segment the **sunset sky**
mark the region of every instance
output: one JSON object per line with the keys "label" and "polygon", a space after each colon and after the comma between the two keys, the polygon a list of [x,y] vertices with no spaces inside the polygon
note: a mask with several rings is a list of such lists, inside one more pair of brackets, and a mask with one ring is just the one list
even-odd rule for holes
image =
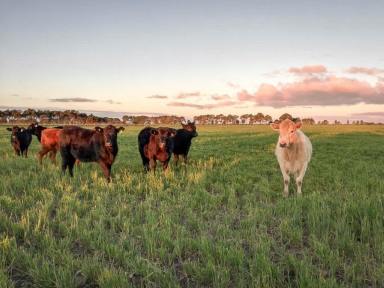
{"label": "sunset sky", "polygon": [[384,38],[382,31],[384,24],[384,1],[147,1],[60,1],[0,0],[0,108],[11,107],[49,108],[136,113],[155,113],[174,114],[189,117],[200,114],[240,114],[261,112],[277,117],[286,111],[298,117],[314,117],[318,119],[364,119],[370,121],[384,121]]}

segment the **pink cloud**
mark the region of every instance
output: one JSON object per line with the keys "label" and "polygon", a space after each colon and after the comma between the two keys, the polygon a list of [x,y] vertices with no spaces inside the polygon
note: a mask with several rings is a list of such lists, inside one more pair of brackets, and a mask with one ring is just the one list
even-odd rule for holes
{"label": "pink cloud", "polygon": [[152,96],[148,96],[145,98],[156,99],[167,99],[168,97],[169,96],[161,95],[150,95]]}
{"label": "pink cloud", "polygon": [[168,106],[181,107],[188,107],[195,108],[201,110],[208,109],[212,109],[216,108],[232,106],[238,104],[238,102],[232,101],[219,101],[221,102],[206,104],[197,104],[181,102],[171,102],[167,104]]}
{"label": "pink cloud", "polygon": [[357,113],[353,113],[352,116],[360,116],[377,117],[382,117],[384,120],[384,112],[378,112],[374,111],[376,112],[369,112]]}
{"label": "pink cloud", "polygon": [[319,78],[314,77],[305,79],[301,81],[292,83],[284,84],[278,87],[268,84],[262,84],[255,93],[250,93],[245,90],[239,92],[237,96],[239,101],[247,101],[254,102],[262,106],[282,107],[304,105],[339,105],[363,103],[380,104],[384,104],[384,85],[379,84],[373,86],[366,82],[353,79],[331,76],[333,77]]}
{"label": "pink cloud", "polygon": [[230,96],[226,94],[221,94],[223,95],[214,94],[216,95],[213,95],[210,97],[214,100],[223,100],[230,99]]}
{"label": "pink cloud", "polygon": [[373,76],[384,73],[384,70],[376,68],[358,67],[351,67],[347,69],[346,72],[353,74],[365,74]]}
{"label": "pink cloud", "polygon": [[327,68],[325,66],[321,65],[310,65],[312,66],[295,67],[291,67],[288,71],[291,73],[299,75],[308,74],[314,74],[325,73],[327,72]]}
{"label": "pink cloud", "polygon": [[175,97],[178,99],[182,99],[194,97],[200,97],[201,95],[201,93],[199,92],[192,92],[188,93],[180,93]]}

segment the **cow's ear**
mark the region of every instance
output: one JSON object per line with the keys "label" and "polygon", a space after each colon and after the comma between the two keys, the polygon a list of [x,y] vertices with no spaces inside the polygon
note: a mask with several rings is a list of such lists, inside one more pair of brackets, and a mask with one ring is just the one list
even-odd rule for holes
{"label": "cow's ear", "polygon": [[102,133],[103,132],[103,128],[102,128],[98,126],[94,128],[95,130],[96,131]]}
{"label": "cow's ear", "polygon": [[271,123],[270,125],[273,130],[279,130],[279,123]]}
{"label": "cow's ear", "polygon": [[125,130],[125,128],[121,126],[122,127],[120,127],[117,129],[119,133],[120,132]]}
{"label": "cow's ear", "polygon": [[169,135],[170,133],[170,137],[175,137],[177,132],[177,130],[175,129],[171,129]]}
{"label": "cow's ear", "polygon": [[301,120],[298,120],[296,123],[295,121],[296,129],[300,129],[302,127],[302,123]]}
{"label": "cow's ear", "polygon": [[7,126],[6,130],[11,131],[12,131],[12,128],[8,127]]}
{"label": "cow's ear", "polygon": [[152,135],[158,135],[159,133],[157,129],[152,129],[151,132]]}

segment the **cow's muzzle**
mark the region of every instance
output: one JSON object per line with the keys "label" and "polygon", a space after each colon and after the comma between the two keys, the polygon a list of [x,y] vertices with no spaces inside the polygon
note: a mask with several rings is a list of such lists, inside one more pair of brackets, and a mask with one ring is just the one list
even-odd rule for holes
{"label": "cow's muzzle", "polygon": [[160,142],[159,144],[159,148],[162,149],[164,149],[166,145],[166,143]]}

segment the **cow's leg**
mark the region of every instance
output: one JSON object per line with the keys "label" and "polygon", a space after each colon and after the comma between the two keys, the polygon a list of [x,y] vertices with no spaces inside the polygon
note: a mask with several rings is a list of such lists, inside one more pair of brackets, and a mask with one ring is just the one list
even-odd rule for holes
{"label": "cow's leg", "polygon": [[184,154],[183,157],[185,166],[186,164],[187,166],[188,161],[188,157],[187,154]]}
{"label": "cow's leg", "polygon": [[45,155],[49,152],[49,149],[46,147],[42,147],[42,150],[38,152],[38,159],[41,166],[42,164],[42,160]]}
{"label": "cow's leg", "polygon": [[149,167],[149,160],[145,155],[144,150],[144,146],[139,143],[139,151],[142,159],[142,163],[144,167],[144,171],[147,172],[148,172],[150,168]]}
{"label": "cow's leg", "polygon": [[305,175],[308,164],[308,162],[304,162],[302,167],[298,174],[297,178],[296,179],[297,191],[298,195],[301,195],[302,193],[302,184],[304,176]]}
{"label": "cow's leg", "polygon": [[144,168],[145,173],[146,172],[150,171],[150,161],[146,160],[145,164],[143,160],[143,162]]}
{"label": "cow's leg", "polygon": [[47,155],[51,160],[52,162],[52,152],[53,154],[52,150],[48,152]]}
{"label": "cow's leg", "polygon": [[144,167],[144,172],[148,172],[150,169],[150,160],[144,156],[142,156],[142,163]]}
{"label": "cow's leg", "polygon": [[163,165],[163,171],[166,171],[168,168],[169,160],[167,160],[162,163]]}
{"label": "cow's leg", "polygon": [[24,154],[25,158],[28,158],[28,147],[24,150]]}
{"label": "cow's leg", "polygon": [[109,164],[103,163],[105,162],[100,161],[99,164],[101,167],[103,171],[104,175],[106,178],[109,183],[111,180],[110,173],[111,175],[111,165]]}
{"label": "cow's leg", "polygon": [[[75,161],[73,156],[72,155],[69,150],[71,148],[69,147],[61,147],[60,152],[62,160],[62,173],[65,174],[67,167],[71,167],[70,166],[71,161]],[[70,175],[73,176],[73,174]],[[70,172],[71,174],[71,171]]]}
{"label": "cow's leg", "polygon": [[152,169],[155,174],[156,168],[156,160],[152,158],[151,158],[149,162],[149,167],[151,171]]}
{"label": "cow's leg", "polygon": [[68,166],[68,162],[65,156],[63,157],[62,155],[62,174],[65,175],[66,170]]}
{"label": "cow's leg", "polygon": [[57,150],[55,149],[51,151],[49,156],[50,158],[52,163],[56,165],[56,156]]}
{"label": "cow's leg", "polygon": [[73,170],[76,159],[70,154],[70,157],[67,158],[69,171],[70,176],[73,177]]}
{"label": "cow's leg", "polygon": [[178,164],[179,159],[179,155],[178,154],[174,154],[174,162],[176,167]]}
{"label": "cow's leg", "polygon": [[285,165],[281,162],[279,162],[279,167],[280,165],[281,172],[283,176],[284,186],[283,195],[284,197],[288,197],[289,193],[289,187],[290,177],[288,173],[288,172],[284,166]]}

